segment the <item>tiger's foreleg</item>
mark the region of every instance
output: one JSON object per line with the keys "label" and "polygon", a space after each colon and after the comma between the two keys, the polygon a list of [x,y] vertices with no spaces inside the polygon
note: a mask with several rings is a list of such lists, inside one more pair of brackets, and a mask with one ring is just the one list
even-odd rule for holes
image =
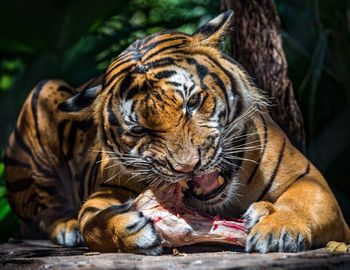
{"label": "tiger's foreleg", "polygon": [[[59,181],[53,174],[51,178],[46,175],[39,176],[37,170],[34,176],[31,172],[28,172],[29,178],[23,178],[25,175],[20,174],[18,179],[7,180],[7,187],[12,191],[9,197],[12,208],[22,220],[22,237],[35,237],[39,232],[43,233],[55,243],[66,246],[77,246],[82,244],[83,240],[79,232],[77,219],[79,207],[79,204],[75,203],[69,195],[65,193],[59,193],[62,189]],[[28,181],[29,188],[23,191],[14,192],[12,187],[21,186],[23,181]],[[6,173],[9,175],[13,174],[12,166],[8,166]]]}
{"label": "tiger's foreleg", "polygon": [[48,176],[40,174],[36,167],[34,176],[32,169],[22,168],[19,169],[18,166],[10,165],[8,160],[12,159],[13,153],[19,153],[18,148],[14,145],[6,150],[6,185],[9,191],[8,197],[12,208],[17,215],[22,219],[22,237],[35,237],[43,233],[56,243],[67,246],[74,246],[79,245],[83,242],[78,229],[77,216],[79,206],[74,207],[74,203],[70,201],[69,196],[59,196],[57,186],[59,182],[56,177],[49,178]]}
{"label": "tiger's foreleg", "polygon": [[79,214],[79,227],[86,243],[91,250],[102,252],[128,252],[152,255],[156,255],[160,254],[162,250],[160,245],[161,241],[155,230],[154,225],[152,220],[146,217],[140,212],[132,209],[132,200],[128,200],[126,196],[120,196],[121,191],[118,188],[114,189],[109,188],[92,194],[82,207]]}
{"label": "tiger's foreleg", "polygon": [[329,240],[344,242],[349,242],[350,236],[349,229],[346,224],[340,210],[334,197],[326,183],[318,178],[316,173],[316,177],[310,177],[302,178],[293,183],[278,199],[275,203],[263,201],[254,203],[250,206],[245,215],[247,222],[247,228],[250,232],[247,240],[246,251],[251,252],[255,251],[264,253],[269,252],[295,252],[302,251],[314,246],[325,246]]}
{"label": "tiger's foreleg", "polygon": [[62,191],[64,190],[62,183],[58,178],[58,176],[51,178],[47,177],[39,177],[35,176],[33,180],[34,180],[36,188],[36,192],[38,200],[37,213],[36,219],[38,223],[40,230],[47,234],[48,237],[55,243],[65,246],[78,246],[83,243],[83,239],[80,233],[77,219],[79,208],[79,204],[67,192]]}

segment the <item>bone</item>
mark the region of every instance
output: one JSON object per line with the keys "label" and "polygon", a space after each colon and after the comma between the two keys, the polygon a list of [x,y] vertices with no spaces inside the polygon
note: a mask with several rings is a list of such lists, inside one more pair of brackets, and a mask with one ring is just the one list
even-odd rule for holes
{"label": "bone", "polygon": [[142,211],[145,216],[153,219],[156,230],[162,239],[162,245],[166,247],[178,247],[200,243],[223,243],[241,246],[245,246],[245,243],[247,235],[244,229],[244,221],[237,219],[226,220],[201,213],[186,206],[183,201],[183,190],[188,185],[180,184],[173,184],[155,188],[151,188],[147,189],[135,199],[134,206],[137,210]]}

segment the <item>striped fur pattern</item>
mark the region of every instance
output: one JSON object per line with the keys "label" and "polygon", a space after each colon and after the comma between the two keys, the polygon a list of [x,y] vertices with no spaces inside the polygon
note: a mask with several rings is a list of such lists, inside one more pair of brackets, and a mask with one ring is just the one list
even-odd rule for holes
{"label": "striped fur pattern", "polygon": [[28,229],[38,229],[60,245],[75,246],[84,242],[93,250],[104,252],[131,252],[153,255],[161,253],[160,239],[154,229],[153,222],[134,209],[132,199],[150,185],[159,185],[208,174],[219,171],[225,181],[214,195],[200,196],[190,191],[185,194],[186,203],[204,212],[230,217],[244,214],[249,235],[246,248],[248,252],[290,251],[294,252],[325,244],[330,240],[349,241],[350,233],[338,205],[324,178],[310,162],[292,146],[286,136],[268,115],[266,103],[240,65],[218,50],[219,42],[229,27],[232,11],[227,11],[205,25],[192,35],[174,32],[162,32],[134,42],[112,62],[102,79],[93,80],[77,89],[73,89],[63,82],[54,80],[40,82],[28,97],[19,116],[16,128],[10,138],[5,158],[6,166],[6,178],[10,203]]}

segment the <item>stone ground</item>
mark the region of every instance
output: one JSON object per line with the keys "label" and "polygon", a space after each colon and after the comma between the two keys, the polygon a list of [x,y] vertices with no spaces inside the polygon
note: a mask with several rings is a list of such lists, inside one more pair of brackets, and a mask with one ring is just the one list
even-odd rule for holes
{"label": "stone ground", "polygon": [[182,248],[178,251],[167,250],[165,255],[155,257],[122,253],[118,254],[106,253],[108,254],[102,254],[90,252],[85,247],[77,248],[66,248],[55,245],[48,241],[36,240],[24,240],[22,241],[14,241],[0,245],[0,269],[197,269],[195,270],[208,269],[350,269],[350,253],[332,253],[322,249],[294,254],[289,253],[253,254],[244,254],[241,249],[227,246],[197,246]]}

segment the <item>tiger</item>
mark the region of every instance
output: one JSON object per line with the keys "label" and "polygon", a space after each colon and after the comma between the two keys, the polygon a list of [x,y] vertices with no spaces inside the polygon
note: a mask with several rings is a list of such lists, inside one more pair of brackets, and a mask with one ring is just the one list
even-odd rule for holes
{"label": "tiger", "polygon": [[228,10],[206,23],[191,35],[175,31],[158,32],[137,40],[115,58],[102,76],[75,88],[60,80],[41,80],[30,93],[23,106],[5,152],[6,180],[10,205],[22,222],[22,232],[42,234],[58,244],[69,247],[85,245],[92,251],[105,252],[124,252],[151,255],[161,254],[163,250],[160,238],[151,219],[133,207],[133,199],[150,186],[175,183],[185,178],[189,187],[184,194],[185,204],[202,212],[223,217],[244,217],[247,234],[245,252],[297,252],[324,245],[329,241],[350,241],[350,233],[337,202],[325,179],[309,160],[293,146],[285,134],[269,115],[269,101],[255,85],[242,66],[220,49],[221,40],[229,30],[233,11]]}

